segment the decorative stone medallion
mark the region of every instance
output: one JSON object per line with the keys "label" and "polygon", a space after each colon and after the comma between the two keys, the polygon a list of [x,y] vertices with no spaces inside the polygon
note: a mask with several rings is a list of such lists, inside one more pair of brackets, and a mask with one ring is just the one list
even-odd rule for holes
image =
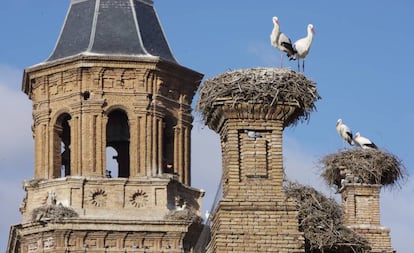
{"label": "decorative stone medallion", "polygon": [[100,207],[104,206],[106,205],[107,193],[102,189],[97,189],[91,193],[90,199],[90,203],[95,206]]}
{"label": "decorative stone medallion", "polygon": [[130,196],[130,202],[132,206],[139,208],[145,207],[147,205],[148,201],[148,197],[147,193],[142,190],[138,190]]}

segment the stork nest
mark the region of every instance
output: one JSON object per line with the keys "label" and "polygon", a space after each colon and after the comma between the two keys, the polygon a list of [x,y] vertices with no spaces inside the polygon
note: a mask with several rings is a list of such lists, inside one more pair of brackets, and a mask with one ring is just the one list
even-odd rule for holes
{"label": "stork nest", "polygon": [[360,253],[367,252],[370,248],[368,241],[349,228],[344,225],[342,221],[342,210],[339,204],[333,198],[328,198],[313,188],[308,186],[304,186],[300,184],[289,182],[284,188],[287,197],[294,198],[298,210],[299,228],[304,234],[305,240],[305,252],[309,253],[330,252],[349,252]]}
{"label": "stork nest", "polygon": [[315,83],[309,80],[303,75],[294,71],[289,69],[269,68],[253,68],[239,70],[229,71],[210,79],[205,80],[199,91],[199,99],[196,107],[196,111],[202,114],[204,122],[207,123],[215,109],[214,103],[220,98],[231,98],[233,102],[233,106],[239,103],[245,103],[260,104],[272,106],[279,104],[295,104],[299,110],[298,117],[290,123],[294,125],[301,121],[309,121],[311,112],[316,110],[315,102],[321,98],[317,91]]}
{"label": "stork nest", "polygon": [[320,162],[322,165],[322,176],[329,186],[341,187],[341,180],[344,179],[348,182],[371,184],[380,184],[386,186],[401,186],[401,182],[408,176],[407,170],[401,160],[392,154],[375,149],[351,149],[349,150],[341,151],[324,157]]}
{"label": "stork nest", "polygon": [[36,208],[31,213],[33,222],[40,221],[60,221],[66,218],[78,217],[78,213],[71,208],[63,206],[64,205],[46,205],[48,206],[44,206]]}
{"label": "stork nest", "polygon": [[168,213],[165,217],[166,219],[173,220],[189,221],[189,222],[201,224],[202,222],[202,218],[196,214],[195,209],[194,211],[191,207],[190,209],[179,210],[175,210]]}

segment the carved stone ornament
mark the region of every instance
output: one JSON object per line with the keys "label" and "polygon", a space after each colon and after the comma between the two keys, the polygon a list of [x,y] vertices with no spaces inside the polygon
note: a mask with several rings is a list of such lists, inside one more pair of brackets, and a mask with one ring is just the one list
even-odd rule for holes
{"label": "carved stone ornament", "polygon": [[148,197],[147,193],[142,190],[138,190],[130,196],[130,202],[132,206],[139,208],[145,207],[147,205],[148,201]]}
{"label": "carved stone ornament", "polygon": [[107,197],[107,193],[102,189],[96,189],[95,191],[91,193],[90,202],[93,205],[99,207],[105,206]]}

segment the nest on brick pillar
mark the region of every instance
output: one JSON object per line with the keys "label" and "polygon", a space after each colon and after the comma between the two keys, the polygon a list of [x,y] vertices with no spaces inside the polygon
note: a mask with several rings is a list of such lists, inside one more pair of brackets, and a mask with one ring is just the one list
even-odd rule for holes
{"label": "nest on brick pillar", "polygon": [[400,186],[408,175],[407,170],[401,160],[393,154],[384,151],[373,149],[350,149],[325,156],[320,162],[322,166],[322,176],[329,186],[335,186],[341,189],[342,183],[353,183],[378,184],[389,187],[396,186]]}
{"label": "nest on brick pillar", "polygon": [[334,199],[328,198],[313,188],[296,183],[289,182],[283,187],[287,198],[291,198],[295,201],[298,212],[299,230],[304,233],[305,241],[305,253],[332,253],[336,252],[351,253],[363,253],[371,249],[368,241],[343,224],[342,217],[342,208]]}
{"label": "nest on brick pillar", "polygon": [[316,84],[301,74],[289,69],[269,68],[253,68],[239,70],[229,71],[210,79],[206,80],[200,88],[199,93],[199,99],[195,110],[201,114],[205,123],[208,123],[215,108],[214,103],[221,98],[228,98],[232,100],[234,106],[240,103],[257,104],[262,104],[268,106],[276,106],[282,104],[294,104],[297,108],[296,117],[289,122],[289,125],[294,125],[301,121],[305,121],[309,120],[311,112],[316,110],[315,102],[321,98],[316,88]]}

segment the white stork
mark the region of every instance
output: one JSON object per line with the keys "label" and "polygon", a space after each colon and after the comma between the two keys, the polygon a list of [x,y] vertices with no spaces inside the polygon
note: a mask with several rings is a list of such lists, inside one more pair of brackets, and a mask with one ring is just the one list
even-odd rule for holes
{"label": "white stork", "polygon": [[342,123],[342,119],[338,119],[336,125],[336,129],[338,133],[344,141],[348,142],[350,145],[354,145],[353,136],[351,129],[346,125]]}
{"label": "white stork", "polygon": [[278,19],[278,17],[273,17],[273,19],[274,27],[270,36],[271,45],[280,50],[281,51],[280,58],[280,63],[282,68],[283,66],[283,56],[282,52],[285,52],[290,59],[292,59],[295,53],[291,41],[284,33],[280,32],[280,27]]}
{"label": "white stork", "polygon": [[293,45],[293,47],[296,52],[296,54],[290,59],[298,60],[298,71],[300,71],[300,65],[299,63],[300,59],[304,59],[302,61],[302,70],[304,73],[304,63],[305,59],[309,52],[315,32],[314,28],[312,24],[308,24],[307,29],[307,36],[296,41]]}
{"label": "white stork", "polygon": [[359,132],[358,131],[355,135],[354,139],[355,143],[363,149],[378,149],[378,148],[372,141],[365,137],[361,136]]}

